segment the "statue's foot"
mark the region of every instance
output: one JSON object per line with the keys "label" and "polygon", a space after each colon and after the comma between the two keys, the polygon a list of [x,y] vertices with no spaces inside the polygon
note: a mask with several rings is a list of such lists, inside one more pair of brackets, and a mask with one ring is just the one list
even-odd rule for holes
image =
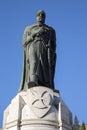
{"label": "statue's foot", "polygon": [[28,83],[28,87],[32,87],[37,86],[39,85],[35,83],[36,82],[31,81]]}

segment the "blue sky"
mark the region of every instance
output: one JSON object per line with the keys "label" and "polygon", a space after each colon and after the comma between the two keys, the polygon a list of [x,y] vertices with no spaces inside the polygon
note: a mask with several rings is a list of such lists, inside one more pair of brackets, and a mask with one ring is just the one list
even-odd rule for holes
{"label": "blue sky", "polygon": [[56,40],[57,48],[56,50],[57,54],[56,72],[55,75],[55,88],[59,90],[62,98],[72,112],[73,116],[73,118],[76,114],[78,118],[80,123],[83,121],[87,124],[87,90],[87,0],[49,0],[51,1],[43,0],[44,1],[38,0],[32,0],[34,1],[28,0],[0,0],[0,127],[2,127],[3,113],[6,108],[10,103],[13,97],[14,98],[15,97],[18,91],[20,84],[22,72],[23,53],[22,42],[22,38],[24,30],[24,28],[28,25],[30,25],[36,22],[36,13],[39,9],[43,9],[46,13],[47,17],[46,18],[46,24],[53,27],[56,31],[56,35],[57,41]]}

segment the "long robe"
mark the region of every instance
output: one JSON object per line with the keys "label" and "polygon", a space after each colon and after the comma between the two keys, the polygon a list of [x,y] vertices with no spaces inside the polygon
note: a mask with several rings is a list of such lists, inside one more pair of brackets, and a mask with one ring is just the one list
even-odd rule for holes
{"label": "long robe", "polygon": [[24,32],[23,38],[24,56],[23,71],[21,83],[19,91],[26,90],[30,87],[32,87],[28,84],[32,82],[35,83],[34,86],[44,86],[48,87],[52,89],[54,89],[54,75],[55,71],[56,57],[56,41],[55,30],[51,27],[48,26],[44,24],[40,26],[37,25],[39,24],[37,24],[30,26],[26,27],[26,28]]}

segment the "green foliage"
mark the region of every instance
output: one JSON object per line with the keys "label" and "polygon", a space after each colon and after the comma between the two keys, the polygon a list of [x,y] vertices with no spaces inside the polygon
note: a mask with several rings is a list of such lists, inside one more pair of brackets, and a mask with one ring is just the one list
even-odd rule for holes
{"label": "green foliage", "polygon": [[81,130],[86,130],[85,123],[83,121],[82,124],[80,128],[78,129]]}
{"label": "green foliage", "polygon": [[79,122],[77,117],[76,115],[74,119],[73,130],[79,130],[80,127]]}

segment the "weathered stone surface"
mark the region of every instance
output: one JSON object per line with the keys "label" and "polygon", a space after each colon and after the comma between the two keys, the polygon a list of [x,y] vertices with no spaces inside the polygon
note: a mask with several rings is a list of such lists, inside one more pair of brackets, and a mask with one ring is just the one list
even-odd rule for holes
{"label": "weathered stone surface", "polygon": [[70,111],[65,104],[60,96],[58,92],[55,91],[55,93],[53,90],[46,87],[40,86],[36,87],[34,87],[30,88],[27,92],[23,92],[23,91],[17,94],[15,98],[11,101],[11,103],[7,108],[4,113],[3,129],[6,130],[19,130],[17,129],[26,130],[34,130],[38,129],[42,130],[46,129],[44,130],[72,130],[72,115]]}

